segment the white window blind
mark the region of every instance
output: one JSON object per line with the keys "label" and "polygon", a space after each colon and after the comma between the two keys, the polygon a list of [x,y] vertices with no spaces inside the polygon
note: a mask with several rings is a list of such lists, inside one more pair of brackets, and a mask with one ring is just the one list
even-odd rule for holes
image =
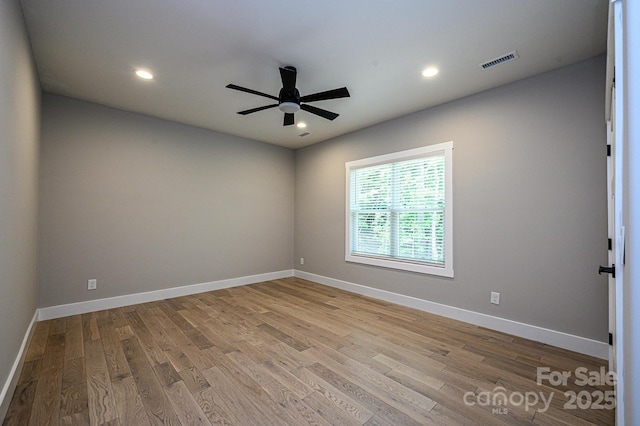
{"label": "white window blind", "polygon": [[347,227],[346,260],[350,261],[447,276],[453,276],[451,245],[451,161],[452,142],[347,163]]}

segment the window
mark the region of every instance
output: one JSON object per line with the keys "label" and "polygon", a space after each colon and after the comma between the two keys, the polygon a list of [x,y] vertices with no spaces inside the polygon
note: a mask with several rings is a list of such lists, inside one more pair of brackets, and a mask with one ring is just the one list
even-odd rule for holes
{"label": "window", "polygon": [[347,198],[346,227],[346,261],[361,263],[449,277],[453,277],[452,228],[452,159],[453,141],[346,163]]}

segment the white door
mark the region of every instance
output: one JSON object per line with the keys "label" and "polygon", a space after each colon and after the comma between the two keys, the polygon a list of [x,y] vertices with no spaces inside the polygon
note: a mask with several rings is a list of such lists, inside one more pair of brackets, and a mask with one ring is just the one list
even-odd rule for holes
{"label": "white door", "polygon": [[609,275],[609,319],[610,345],[609,362],[610,370],[616,373],[617,379],[615,390],[617,399],[616,416],[616,425],[625,425],[624,386],[625,368],[623,294],[625,254],[625,232],[623,210],[625,160],[624,129],[623,121],[625,80],[624,72],[622,2],[618,0],[612,0],[610,6],[607,68],[607,86],[610,90],[607,97],[607,142],[608,146],[607,167],[608,223],[609,246],[608,267],[612,268]]}
{"label": "white door", "polygon": [[609,312],[609,370],[616,372],[616,352],[615,348],[616,330],[616,277],[615,273],[616,253],[616,244],[617,240],[616,236],[615,203],[615,113],[615,88],[612,88],[611,105],[611,119],[607,120],[607,178],[608,222],[608,266],[599,268],[599,272],[609,272],[608,286],[609,286],[608,298]]}
{"label": "white door", "polygon": [[[608,265],[599,267],[599,273],[609,273],[608,283],[609,289],[608,293],[609,319],[609,371],[615,372],[618,379],[615,388],[618,404],[618,412],[620,412],[622,376],[622,372],[619,363],[622,359],[622,340],[619,341],[618,336],[622,328],[621,318],[623,306],[621,302],[623,277],[622,265],[624,264],[624,246],[625,230],[622,224],[622,211],[620,199],[622,192],[622,166],[621,161],[623,153],[620,144],[616,143],[618,135],[616,129],[616,87],[612,84],[611,93],[610,116],[607,122],[607,189],[608,211]],[[621,424],[618,417],[617,424]]]}
{"label": "white door", "polygon": [[616,118],[616,96],[615,77],[617,55],[616,54],[617,25],[615,4],[611,3],[609,9],[608,36],[606,75],[606,93],[605,116],[607,129],[606,140],[607,145],[606,170],[608,225],[607,233],[608,237],[608,265],[599,267],[599,273],[609,272],[608,287],[608,300],[609,314],[608,319],[609,341],[609,371],[617,371],[615,340],[616,336],[616,279],[615,268],[617,247],[616,228],[616,178],[616,161],[617,156],[616,129],[617,125]]}

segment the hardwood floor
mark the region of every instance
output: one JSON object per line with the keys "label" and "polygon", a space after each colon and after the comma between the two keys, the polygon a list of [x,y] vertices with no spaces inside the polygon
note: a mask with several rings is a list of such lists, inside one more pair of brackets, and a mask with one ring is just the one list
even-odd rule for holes
{"label": "hardwood floor", "polygon": [[[580,386],[576,369],[582,367],[595,377],[605,361],[298,279],[289,278],[37,323],[4,425],[198,425],[221,424],[252,425],[372,425],[479,424],[599,425],[614,424],[614,410],[597,408],[608,404],[598,397],[613,388],[596,384]],[[554,387],[546,377],[537,384],[537,367],[549,367],[549,373],[567,371],[572,373],[566,382]],[[501,406],[499,395],[507,396]]]}

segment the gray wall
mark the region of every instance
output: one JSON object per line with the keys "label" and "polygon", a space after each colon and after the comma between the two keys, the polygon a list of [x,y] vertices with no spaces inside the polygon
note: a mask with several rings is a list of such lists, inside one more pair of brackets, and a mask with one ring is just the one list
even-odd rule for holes
{"label": "gray wall", "polygon": [[[293,265],[293,208],[294,154],[291,150],[72,99],[46,94],[42,104],[40,258],[40,307],[44,307],[291,269]],[[87,291],[87,279],[97,278],[98,290]]]}
{"label": "gray wall", "polygon": [[[29,44],[20,7],[16,0],[1,0],[0,5],[0,389],[4,388],[26,332],[37,308],[37,196],[39,101],[40,88],[37,82]],[[13,389],[9,389],[9,393],[0,406],[0,420],[4,417]]]}
{"label": "gray wall", "polygon": [[[597,265],[607,263],[606,179],[604,105],[605,57],[600,57],[388,122],[296,151],[295,219],[295,259],[305,258],[305,265],[296,264],[296,268],[308,272],[598,340],[607,341],[607,277],[597,275]],[[345,161],[454,140],[454,280],[348,263],[344,262],[345,202]],[[489,303],[490,290],[501,292],[501,304],[497,306]]]}

